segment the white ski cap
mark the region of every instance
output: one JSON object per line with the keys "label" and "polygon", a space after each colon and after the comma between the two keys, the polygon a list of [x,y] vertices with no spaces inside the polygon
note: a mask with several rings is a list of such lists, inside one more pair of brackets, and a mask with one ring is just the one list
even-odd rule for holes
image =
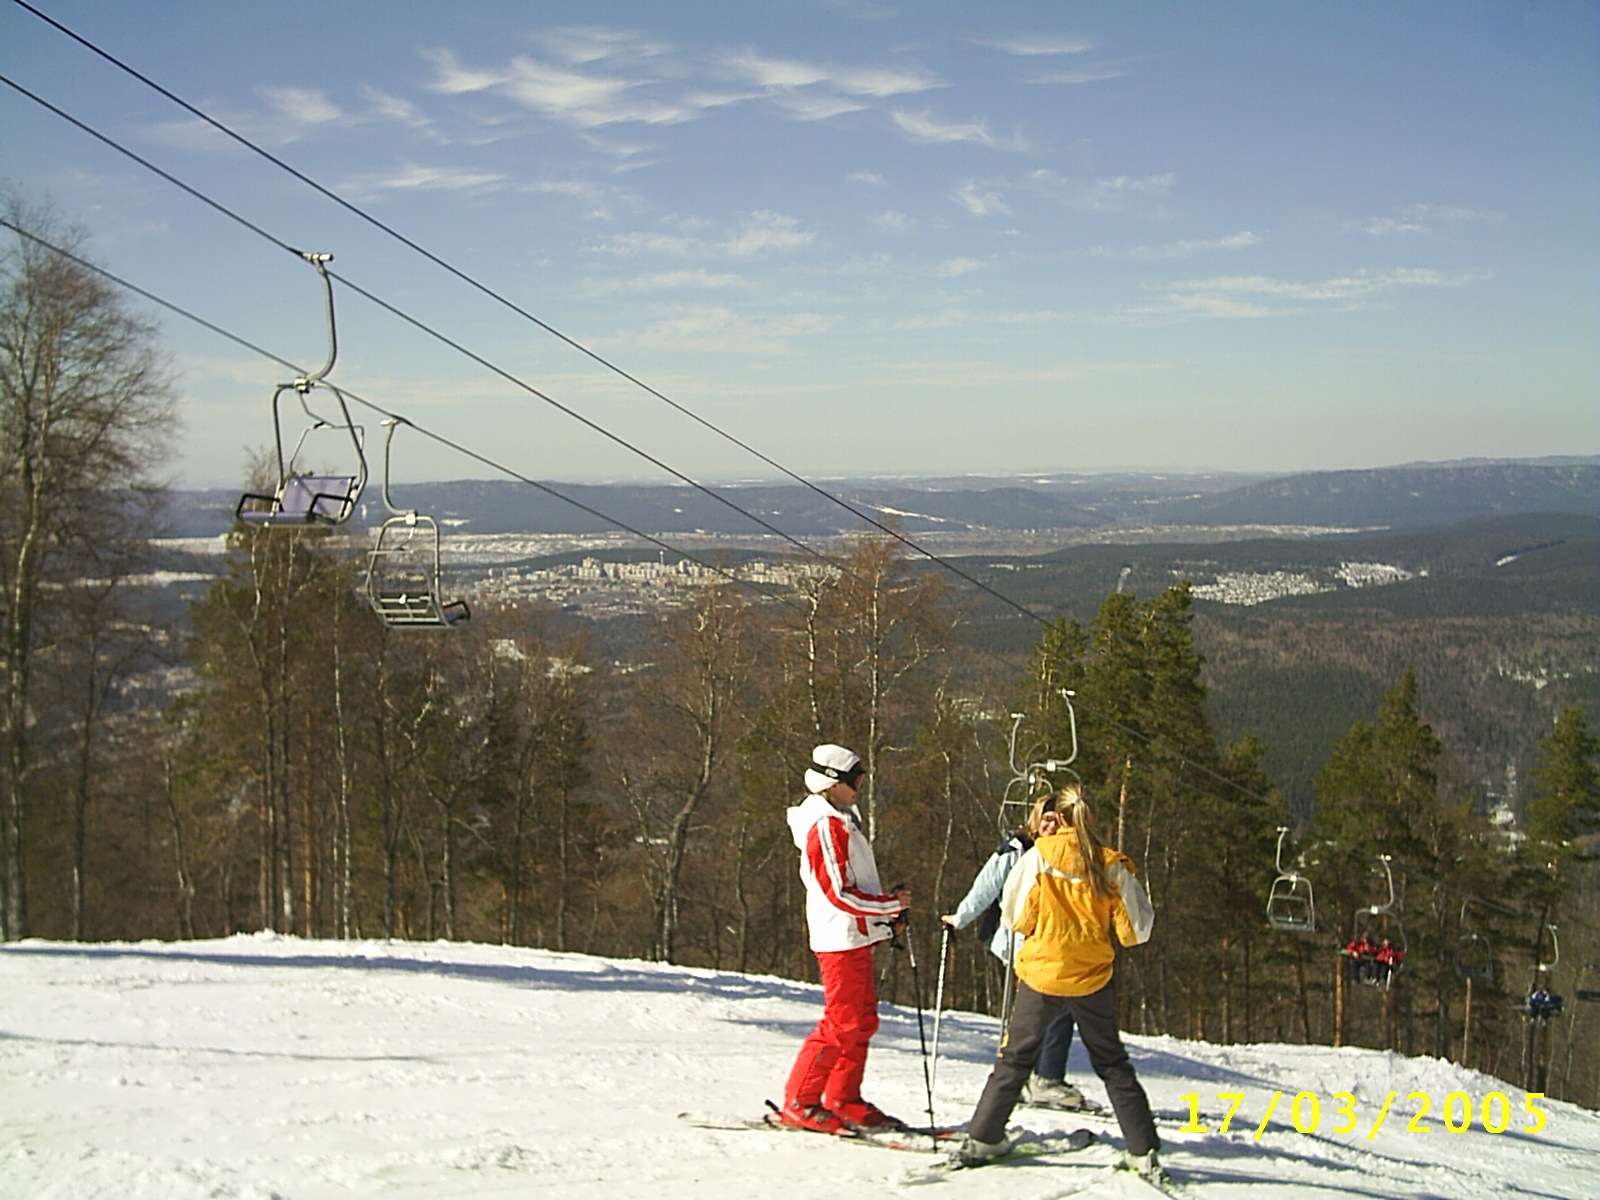
{"label": "white ski cap", "polygon": [[864,773],[860,767],[860,757],[853,752],[837,744],[822,744],[813,749],[811,766],[805,771],[805,782],[809,792],[815,794],[824,793],[835,782],[844,781],[854,783]]}

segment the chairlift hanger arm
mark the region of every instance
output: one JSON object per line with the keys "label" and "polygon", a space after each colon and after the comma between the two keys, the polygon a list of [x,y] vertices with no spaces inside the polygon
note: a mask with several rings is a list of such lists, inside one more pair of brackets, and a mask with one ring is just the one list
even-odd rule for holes
{"label": "chairlift hanger arm", "polygon": [[386,427],[384,447],[383,472],[381,493],[385,508],[392,516],[408,516],[414,521],[417,515],[416,509],[407,510],[396,506],[392,501],[390,487],[392,475],[391,464],[392,445],[396,429],[402,424],[411,425],[406,418],[397,416],[383,418],[382,424]]}
{"label": "chairlift hanger arm", "polygon": [[315,268],[323,284],[329,346],[328,358],[319,370],[296,381],[294,385],[303,394],[322,381],[332,371],[337,355],[337,339],[333,296],[331,280],[325,265],[334,258],[333,253],[301,251],[301,257]]}

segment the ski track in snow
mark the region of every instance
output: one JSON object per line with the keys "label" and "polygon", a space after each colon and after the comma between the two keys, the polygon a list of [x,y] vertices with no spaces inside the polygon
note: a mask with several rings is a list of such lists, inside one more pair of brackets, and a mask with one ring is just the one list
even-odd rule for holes
{"label": "ski track in snow", "polygon": [[[455,943],[335,942],[246,934],[221,941],[84,945],[32,941],[0,946],[0,1198],[125,1200],[506,1197],[920,1197],[1038,1199],[1157,1196],[1147,1183],[1108,1168],[1121,1141],[1114,1122],[1019,1107],[1013,1122],[1040,1131],[1090,1125],[1103,1141],[1078,1155],[1023,1161],[913,1183],[903,1178],[934,1157],[791,1135],[695,1127],[677,1119],[680,1111],[757,1115],[780,1090],[799,1043],[820,1013],[820,989],[793,981],[552,952]],[[1468,1200],[1494,1195],[1533,1199],[1600,1196],[1600,1115],[1547,1099],[1544,1131],[1528,1134],[1521,1090],[1450,1063],[1362,1049],[1271,1045],[1229,1046],[1129,1035],[1130,1053],[1157,1110],[1187,1114],[1187,1093],[1198,1093],[1204,1134],[1162,1122],[1163,1157],[1184,1195],[1206,1200],[1350,1196]],[[868,1072],[868,1096],[915,1123],[927,1107],[915,1010],[885,1005]],[[937,1074],[936,1114],[943,1123],[965,1120],[988,1072],[998,1027],[988,1016],[945,1014]],[[1480,1128],[1483,1097],[1498,1090],[1510,1100],[1510,1127],[1498,1136]],[[1446,1131],[1442,1105],[1452,1091],[1471,1097],[1475,1122],[1466,1133]],[[1304,1135],[1290,1125],[1297,1092],[1320,1098],[1320,1128]],[[1336,1135],[1335,1092],[1357,1096],[1357,1130]],[[1106,1096],[1076,1044],[1069,1073],[1096,1100]],[[1218,1132],[1227,1091],[1246,1095],[1229,1133]],[[1429,1095],[1433,1109],[1414,1132],[1412,1091]],[[1376,1138],[1367,1135],[1388,1092],[1398,1097]],[[1284,1092],[1266,1132],[1255,1134],[1273,1091]]]}

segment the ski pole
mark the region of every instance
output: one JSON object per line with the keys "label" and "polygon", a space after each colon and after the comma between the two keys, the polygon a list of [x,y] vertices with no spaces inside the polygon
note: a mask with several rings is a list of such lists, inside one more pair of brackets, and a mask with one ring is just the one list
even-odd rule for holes
{"label": "ski pole", "polygon": [[919,976],[912,934],[908,917],[903,925],[909,962],[913,978],[913,986],[928,1104],[929,1132],[934,1151],[938,1151],[938,1135],[934,1110],[928,1046],[925,1027]]}
{"label": "ski pole", "polygon": [[942,1005],[948,955],[948,949],[951,927],[941,921],[940,961],[937,975],[932,1056],[932,1064],[930,1072],[930,1094],[933,1089],[933,1082],[936,1078],[942,1019]]}
{"label": "ski pole", "polygon": [[1016,936],[1012,931],[1007,937],[1007,950],[1006,971],[1003,988],[1001,1011],[1000,1034],[1000,1047],[1004,1046],[1011,1016],[1014,999]]}

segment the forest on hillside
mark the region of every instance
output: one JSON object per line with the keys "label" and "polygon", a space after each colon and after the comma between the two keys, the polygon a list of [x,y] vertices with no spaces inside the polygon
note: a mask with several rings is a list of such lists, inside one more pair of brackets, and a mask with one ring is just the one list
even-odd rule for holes
{"label": "forest on hillside", "polygon": [[[180,635],[153,617],[133,582],[143,568],[173,392],[151,330],[91,273],[24,240],[6,260],[0,300],[0,653],[0,938],[200,938],[258,929],[309,937],[466,938],[814,979],[794,850],[783,818],[814,744],[841,741],[865,760],[860,815],[886,875],[913,888],[917,957],[936,961],[935,931],[1034,789],[1081,777],[1104,832],[1146,881],[1158,914],[1154,940],[1121,958],[1118,991],[1128,1029],[1216,1040],[1352,1043],[1450,1057],[1583,1104],[1600,1104],[1600,1011],[1578,994],[1596,988],[1597,746],[1581,703],[1547,713],[1516,828],[1492,826],[1471,773],[1431,721],[1428,664],[1383,669],[1377,697],[1338,733],[1314,776],[1310,809],[1292,812],[1256,729],[1216,732],[1232,681],[1207,677],[1190,584],[1101,593],[1079,619],[1020,614],[1021,654],[997,654],[976,639],[972,610],[894,538],[864,536],[779,587],[708,586],[691,606],[652,617],[626,654],[596,654],[590,629],[538,603],[484,605],[448,629],[401,629],[381,619],[359,585],[364,564],[326,526],[239,521],[229,536],[228,573],[195,602]],[[948,1003],[996,1011],[1005,988],[992,958],[970,933],[952,940]],[[1354,976],[1339,948],[1366,927],[1405,948],[1405,964],[1384,987]],[[1288,930],[1269,923],[1269,896],[1291,875],[1316,886]],[[907,955],[882,951],[885,998],[921,1001]],[[1522,1015],[1527,992],[1544,981],[1569,995],[1566,1015],[1536,1022]],[[198,681],[173,696],[147,686],[159,667],[184,662]],[[1265,652],[1274,638],[1243,626],[1233,635]]]}

